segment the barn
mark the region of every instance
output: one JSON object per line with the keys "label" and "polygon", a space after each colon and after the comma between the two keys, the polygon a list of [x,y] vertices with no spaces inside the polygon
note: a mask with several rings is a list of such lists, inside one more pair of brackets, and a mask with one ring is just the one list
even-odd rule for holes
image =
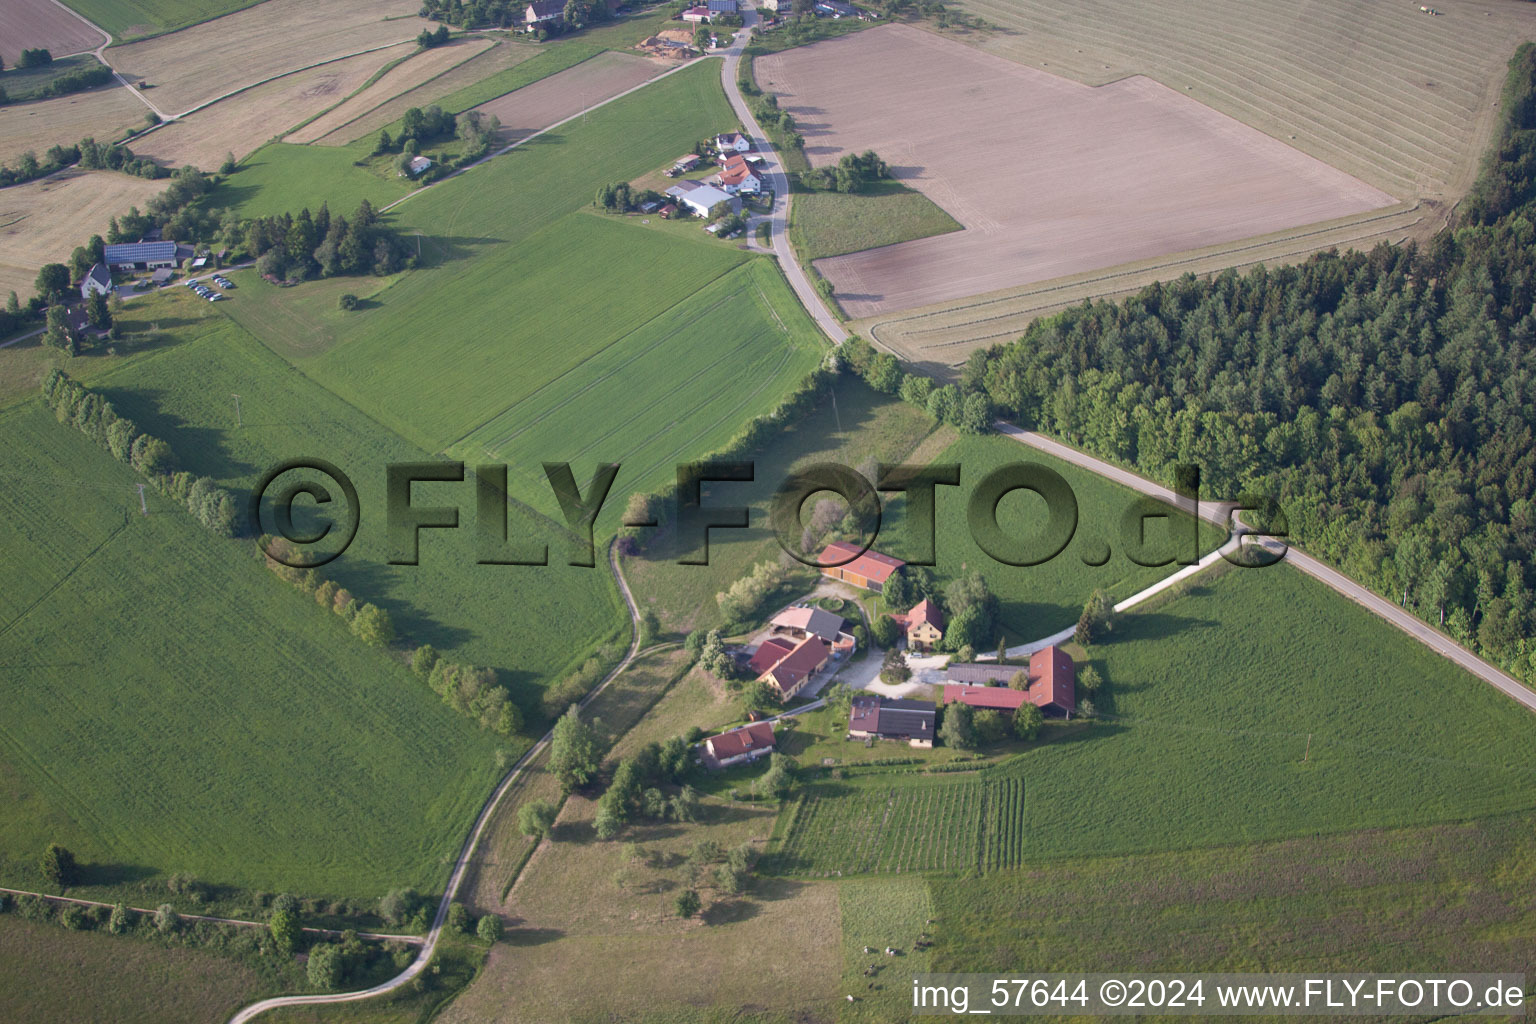
{"label": "barn", "polygon": [[851,543],[839,541],[827,545],[818,560],[823,575],[877,593],[882,592],[883,586],[895,571],[905,565],[904,561],[870,550],[865,550]]}
{"label": "barn", "polygon": [[178,260],[178,245],[173,241],[156,241],[114,244],[105,245],[103,262],[112,270],[152,270],[164,267],[176,267]]}

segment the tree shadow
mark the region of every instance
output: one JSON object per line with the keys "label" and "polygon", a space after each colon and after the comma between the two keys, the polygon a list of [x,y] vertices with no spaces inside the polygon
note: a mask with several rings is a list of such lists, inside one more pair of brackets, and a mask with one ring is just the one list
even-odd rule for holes
{"label": "tree shadow", "polygon": [[706,925],[713,926],[736,923],[752,919],[760,914],[761,910],[757,903],[751,900],[739,896],[727,898],[712,904],[701,914],[701,918]]}
{"label": "tree shadow", "polygon": [[508,945],[519,947],[524,947],[541,945],[556,941],[564,937],[566,933],[562,930],[551,928],[514,928],[504,933],[502,942]]}
{"label": "tree shadow", "polygon": [[156,869],[141,865],[110,862],[100,863],[89,862],[77,864],[75,885],[79,887],[103,887],[139,883],[158,874]]}

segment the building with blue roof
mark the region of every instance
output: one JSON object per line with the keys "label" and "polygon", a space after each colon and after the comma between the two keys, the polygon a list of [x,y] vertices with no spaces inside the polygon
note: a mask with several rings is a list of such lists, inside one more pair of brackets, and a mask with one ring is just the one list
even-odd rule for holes
{"label": "building with blue roof", "polygon": [[114,244],[105,245],[104,261],[112,270],[150,270],[166,267],[176,267],[178,260],[178,247],[174,241],[157,241]]}

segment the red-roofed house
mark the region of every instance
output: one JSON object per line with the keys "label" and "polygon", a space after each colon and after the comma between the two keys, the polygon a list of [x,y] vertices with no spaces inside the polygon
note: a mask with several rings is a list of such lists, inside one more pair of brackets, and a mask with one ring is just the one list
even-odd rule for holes
{"label": "red-roofed house", "polygon": [[824,575],[879,594],[885,583],[895,571],[905,565],[904,561],[869,550],[860,553],[860,548],[852,543],[839,541],[828,544],[818,560],[823,566],[820,572]]}
{"label": "red-roofed house", "polygon": [[894,617],[905,630],[909,649],[915,651],[929,651],[943,639],[944,618],[942,612],[934,602],[926,598],[904,615]]}
{"label": "red-roofed house", "polygon": [[970,686],[959,684],[946,684],[943,688],[942,703],[948,704],[957,702],[967,704],[974,708],[1013,712],[1029,701],[1029,696],[1025,691],[999,686]]}
{"label": "red-roofed house", "polygon": [[1029,701],[1038,706],[1048,715],[1052,714],[1069,716],[1075,709],[1075,666],[1071,656],[1057,646],[1049,646],[1031,655],[1028,672],[1029,686],[1027,693]]}
{"label": "red-roofed house", "polygon": [[769,637],[760,645],[748,663],[748,667],[753,673],[758,678],[794,650],[795,641],[779,637]]}
{"label": "red-roofed house", "polygon": [[771,752],[775,746],[774,724],[765,721],[751,724],[711,737],[703,743],[708,756],[720,767],[752,760]]}
{"label": "red-roofed house", "polygon": [[683,12],[682,17],[684,21],[697,24],[710,21],[710,12],[706,6],[697,6],[689,8]]}
{"label": "red-roofed house", "polygon": [[760,191],[761,184],[756,172],[739,153],[726,159],[717,178],[718,185],[729,194],[754,194]]}
{"label": "red-roofed house", "polygon": [[830,647],[817,636],[808,636],[797,644],[790,653],[780,659],[769,669],[760,674],[759,680],[768,683],[778,694],[781,701],[787,701],[802,689],[816,673],[826,666],[830,655]]}

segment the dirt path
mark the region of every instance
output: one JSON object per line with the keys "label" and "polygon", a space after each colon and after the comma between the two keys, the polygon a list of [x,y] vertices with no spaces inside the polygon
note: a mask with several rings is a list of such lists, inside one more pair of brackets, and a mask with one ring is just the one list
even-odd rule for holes
{"label": "dirt path", "polygon": [[[228,1024],[244,1024],[266,1011],[280,1007],[361,1001],[396,990],[408,983],[424,970],[433,957],[451,904],[456,898],[481,839],[501,800],[535,758],[551,741],[552,731],[546,733],[515,763],[485,802],[457,859],[430,929],[417,956],[402,973],[387,981],[363,991],[322,995],[273,997],[257,1002],[237,1012]],[[579,704],[584,708],[629,667],[637,656],[640,633],[640,613],[618,562],[616,543],[610,543],[608,555],[610,566],[630,614],[632,629],[631,643],[623,659]]]}

